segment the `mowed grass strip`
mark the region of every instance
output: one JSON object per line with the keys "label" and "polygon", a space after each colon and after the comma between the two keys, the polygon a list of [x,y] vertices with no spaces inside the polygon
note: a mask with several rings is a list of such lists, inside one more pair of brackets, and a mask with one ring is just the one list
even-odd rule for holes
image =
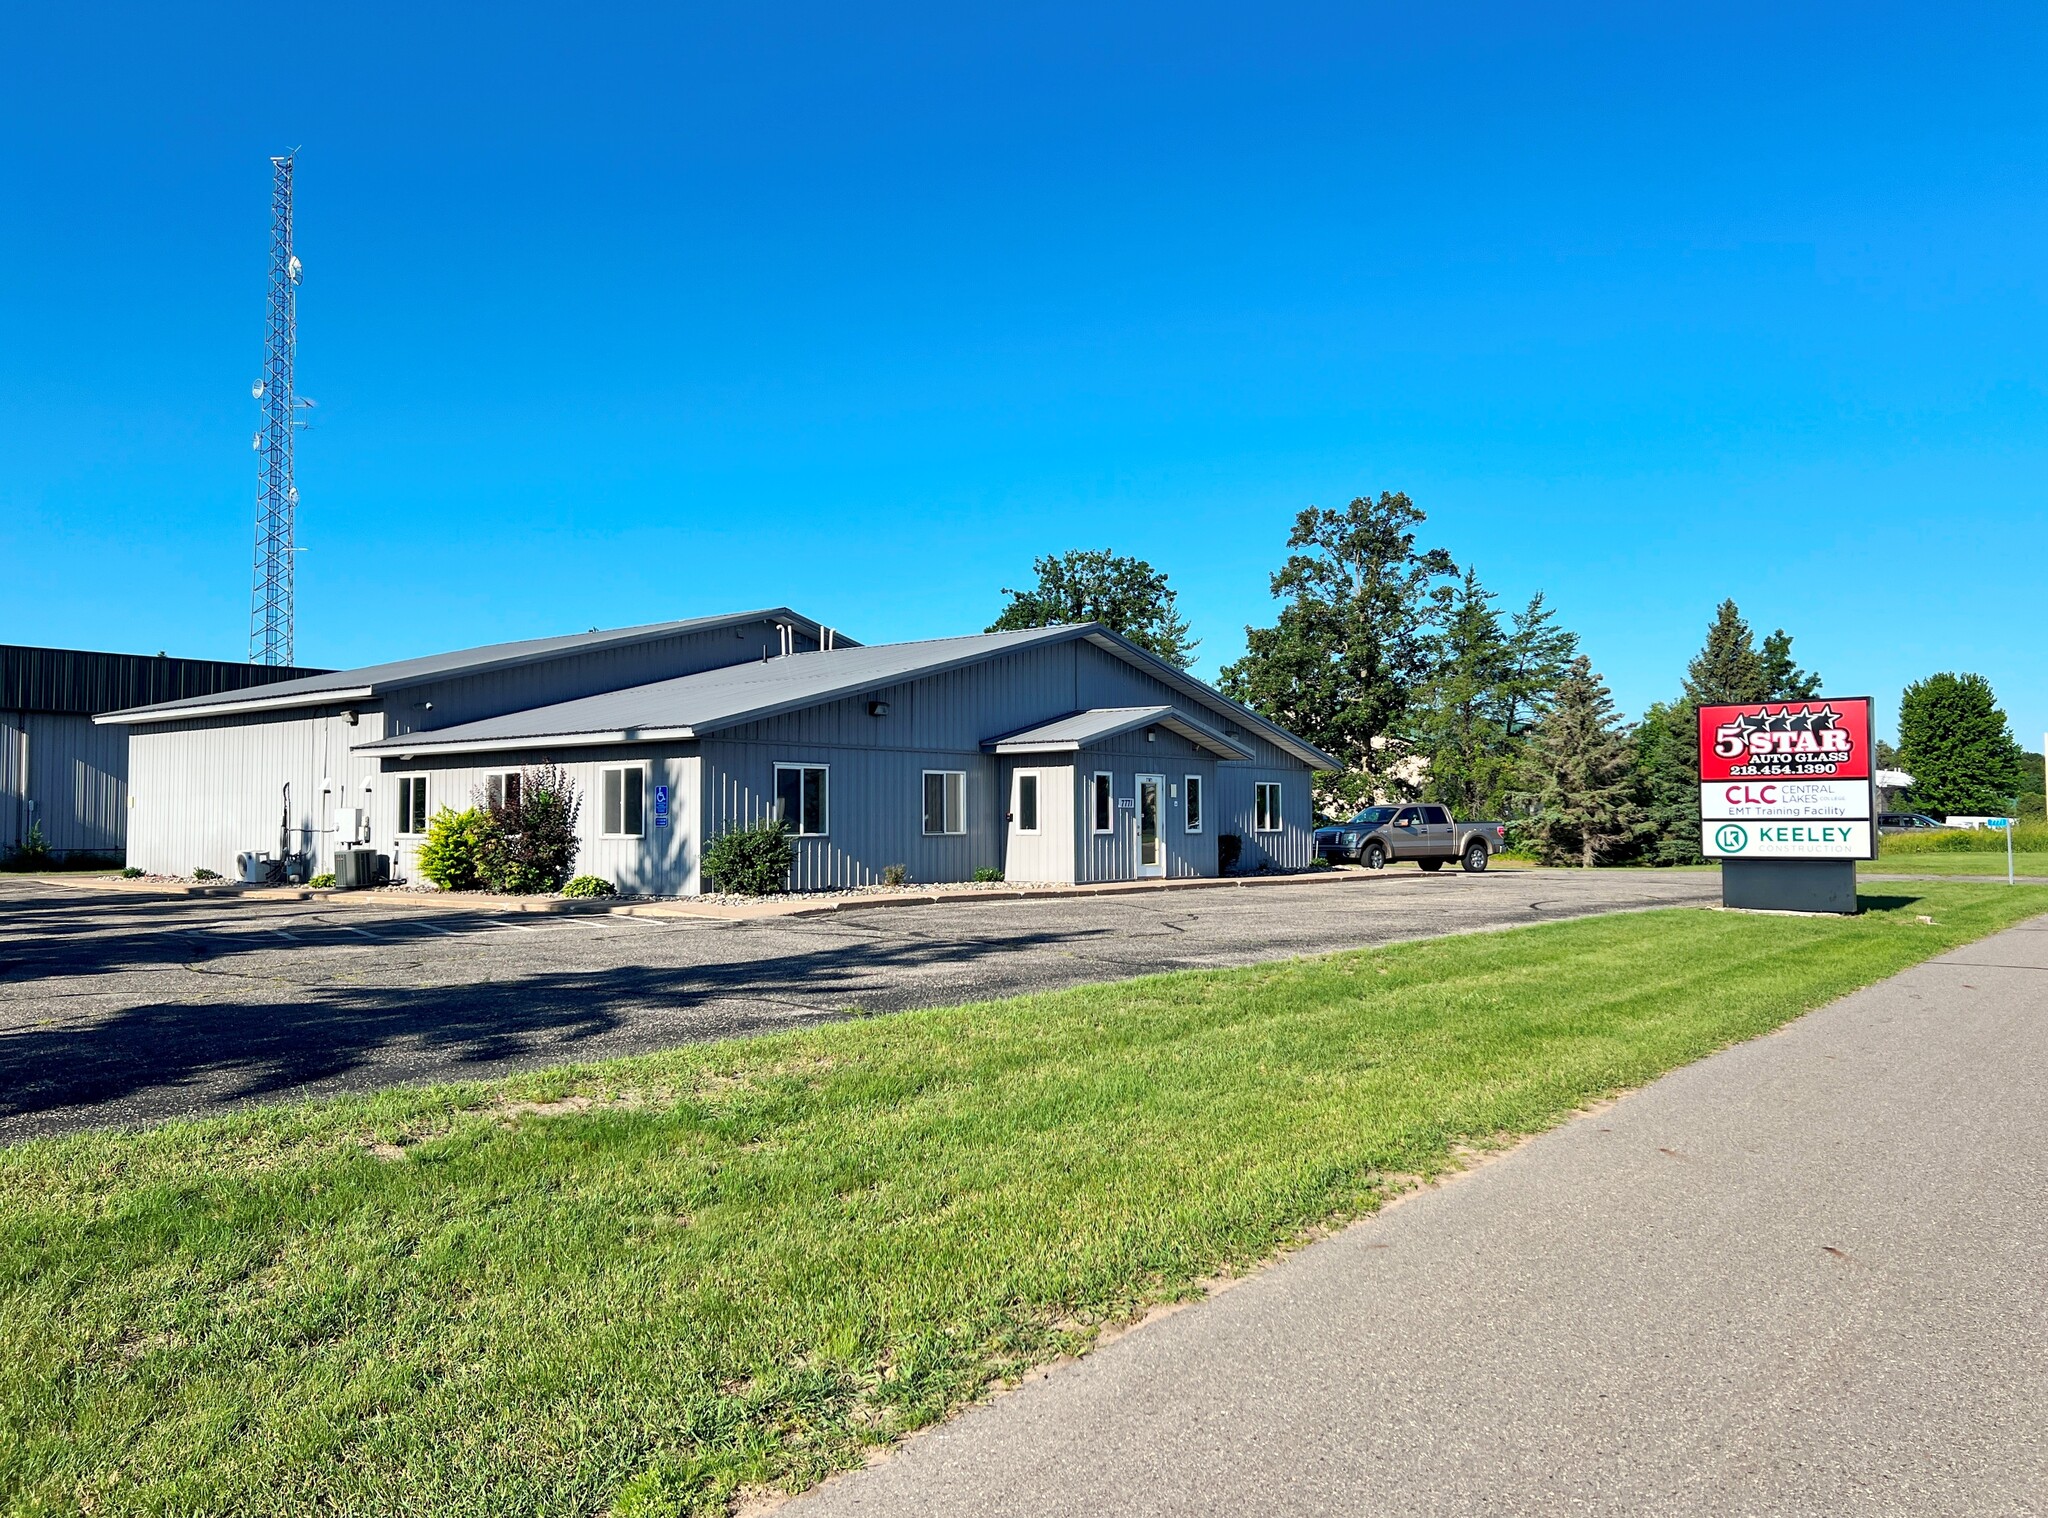
{"label": "mowed grass strip", "polygon": [[1501,1144],[1938,952],[2048,909],[2048,889],[1942,883],[1893,889],[1855,921],[1662,910],[1228,971],[1189,973],[708,1046],[485,1085],[404,1092],[0,1150],[0,1510],[183,1513],[658,1513],[720,1511],[751,1486],[800,1487],[1156,1303],[1376,1206],[1405,1177],[1443,1172],[1463,1145]]}

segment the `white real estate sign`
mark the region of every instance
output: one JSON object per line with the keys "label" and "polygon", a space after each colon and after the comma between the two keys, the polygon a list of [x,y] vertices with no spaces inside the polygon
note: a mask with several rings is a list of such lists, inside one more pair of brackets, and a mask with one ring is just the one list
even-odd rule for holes
{"label": "white real estate sign", "polygon": [[1839,821],[1727,821],[1702,823],[1703,853],[1714,858],[1809,859],[1871,858],[1871,823],[1867,818]]}
{"label": "white real estate sign", "polygon": [[1866,781],[1771,779],[1704,783],[1701,787],[1701,817],[1707,821],[1725,821],[1868,819],[1871,815],[1870,784]]}

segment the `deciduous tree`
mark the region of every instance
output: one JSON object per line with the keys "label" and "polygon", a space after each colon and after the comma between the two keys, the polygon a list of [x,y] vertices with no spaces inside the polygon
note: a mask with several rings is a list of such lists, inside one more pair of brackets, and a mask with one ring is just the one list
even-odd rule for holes
{"label": "deciduous tree", "polygon": [[1090,622],[1100,623],[1176,667],[1187,668],[1199,643],[1190,637],[1190,624],[1177,614],[1177,598],[1165,575],[1144,560],[1096,550],[1074,550],[1034,560],[1036,583],[1027,589],[1003,588],[1010,601],[986,631],[993,632]]}
{"label": "deciduous tree", "polygon": [[2022,752],[1988,681],[1979,674],[1940,673],[1909,685],[1900,699],[1900,763],[1915,779],[1908,794],[1913,807],[1941,814],[2004,815],[2013,810],[2022,781]]}

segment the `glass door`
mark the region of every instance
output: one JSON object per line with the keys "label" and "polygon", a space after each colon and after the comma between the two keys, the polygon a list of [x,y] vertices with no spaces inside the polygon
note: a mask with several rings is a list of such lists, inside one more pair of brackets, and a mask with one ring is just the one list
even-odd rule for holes
{"label": "glass door", "polygon": [[1136,777],[1137,791],[1138,856],[1137,873],[1140,877],[1165,875],[1165,862],[1161,820],[1165,781],[1163,776],[1142,775]]}

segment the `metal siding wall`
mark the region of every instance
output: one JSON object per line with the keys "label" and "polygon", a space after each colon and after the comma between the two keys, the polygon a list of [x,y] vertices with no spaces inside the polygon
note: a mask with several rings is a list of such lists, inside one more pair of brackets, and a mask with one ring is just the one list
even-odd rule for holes
{"label": "metal siding wall", "polygon": [[87,715],[33,712],[26,714],[27,748],[26,798],[32,805],[30,815],[41,823],[47,846],[59,854],[80,852],[118,854],[124,849],[127,769],[126,734],[120,729],[95,727]]}
{"label": "metal siding wall", "polygon": [[[791,886],[799,891],[878,884],[887,865],[904,864],[913,883],[971,880],[975,868],[1001,867],[1003,816],[1000,765],[980,752],[861,748],[792,740],[703,743],[703,758],[707,803],[707,838],[774,814],[774,766],[779,762],[829,765],[827,837],[797,839]],[[923,835],[922,776],[927,768],[965,771],[967,833],[948,836]]]}
{"label": "metal siding wall", "polygon": [[1077,757],[1076,794],[1083,881],[1105,881],[1137,879],[1137,816],[1135,808],[1114,812],[1115,830],[1107,835],[1095,834],[1087,787],[1098,770],[1112,774],[1112,798],[1136,799],[1136,777],[1141,774],[1164,775],[1169,789],[1160,821],[1169,878],[1208,877],[1217,874],[1214,816],[1204,818],[1204,831],[1192,835],[1185,830],[1184,783],[1187,774],[1200,774],[1211,791],[1207,806],[1213,813],[1216,760],[1175,734],[1161,731],[1154,742],[1146,742],[1141,731],[1083,750]]}
{"label": "metal siding wall", "polygon": [[24,767],[26,758],[25,714],[0,711],[0,854],[10,851],[23,841],[26,829],[26,800]]}
{"label": "metal siding wall", "polygon": [[[1255,869],[1262,864],[1279,869],[1306,869],[1314,857],[1313,830],[1312,772],[1296,763],[1264,764],[1231,761],[1218,764],[1218,782],[1214,810],[1217,831],[1235,832],[1243,841],[1238,869]],[[1277,834],[1255,832],[1257,782],[1276,781],[1282,784],[1283,831]]]}
{"label": "metal siding wall", "polygon": [[302,713],[142,725],[127,729],[130,793],[128,855],[130,864],[154,873],[183,875],[200,865],[235,879],[240,854],[278,850],[285,785],[290,785],[290,846],[312,856],[312,874],[331,870],[336,839],[334,813],[344,807],[369,805],[371,846],[390,853],[396,789],[378,783],[375,760],[351,752],[352,744],[374,741],[381,733],[381,715],[363,710],[356,725],[346,723],[339,707]]}
{"label": "metal siding wall", "polygon": [[[532,767],[551,760],[567,772],[579,795],[578,852],[573,872],[609,879],[621,893],[654,896],[694,895],[699,848],[700,790],[697,755],[668,746],[582,747],[539,756],[530,750],[459,759],[426,757],[413,761],[388,760],[378,785],[386,800],[378,821],[387,840],[396,819],[397,780],[402,776],[427,775],[429,815],[445,806],[460,811],[472,805],[489,775]],[[637,763],[646,771],[641,838],[602,837],[602,770]],[[394,859],[394,875],[417,885],[429,884],[418,872],[417,859],[420,838],[408,835]],[[665,783],[670,789],[670,826],[664,830],[655,825],[654,788]]]}

